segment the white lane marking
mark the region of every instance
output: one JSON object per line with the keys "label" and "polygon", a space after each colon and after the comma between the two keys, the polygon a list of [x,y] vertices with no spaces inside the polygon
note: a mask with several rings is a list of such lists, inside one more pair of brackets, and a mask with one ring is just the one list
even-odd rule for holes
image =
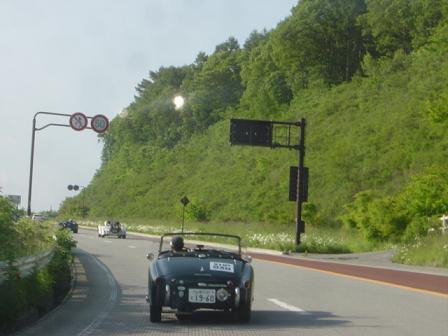
{"label": "white lane marking", "polygon": [[112,241],[108,240],[104,240],[105,243],[112,243]]}
{"label": "white lane marking", "polygon": [[76,336],[84,336],[91,335],[96,327],[100,325],[109,314],[116,302],[118,293],[118,290],[116,282],[112,274],[99,260],[95,258],[94,260],[99,267],[106,273],[108,280],[110,288],[110,293],[109,298],[103,309],[92,322]]}
{"label": "white lane marking", "polygon": [[132,245],[128,246],[128,247],[133,249],[137,247],[135,246]]}
{"label": "white lane marking", "polygon": [[267,300],[287,310],[295,312],[299,312],[299,313],[307,315],[309,313],[302,309],[297,307],[293,306],[281,301],[274,298],[271,298]]}

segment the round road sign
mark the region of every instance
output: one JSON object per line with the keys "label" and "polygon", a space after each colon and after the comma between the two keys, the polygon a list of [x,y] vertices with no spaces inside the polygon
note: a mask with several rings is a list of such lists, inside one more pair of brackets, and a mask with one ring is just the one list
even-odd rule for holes
{"label": "round road sign", "polygon": [[91,121],[91,128],[98,133],[104,133],[107,129],[109,125],[109,122],[107,117],[103,115],[99,114],[93,117]]}
{"label": "round road sign", "polygon": [[87,117],[82,113],[78,112],[76,112],[70,116],[70,124],[71,128],[77,131],[80,131],[86,128],[88,123]]}

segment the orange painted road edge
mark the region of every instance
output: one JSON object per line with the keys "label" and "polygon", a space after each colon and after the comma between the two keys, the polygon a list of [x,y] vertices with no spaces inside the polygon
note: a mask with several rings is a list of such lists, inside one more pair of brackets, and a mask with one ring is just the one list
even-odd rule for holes
{"label": "orange painted road edge", "polygon": [[387,283],[401,287],[406,287],[416,289],[427,292],[431,292],[441,294],[448,296],[448,276],[397,270],[374,267],[336,263],[312,260],[307,260],[284,256],[280,256],[257,253],[250,253],[252,257],[257,259],[308,268],[333,273],[384,283]]}

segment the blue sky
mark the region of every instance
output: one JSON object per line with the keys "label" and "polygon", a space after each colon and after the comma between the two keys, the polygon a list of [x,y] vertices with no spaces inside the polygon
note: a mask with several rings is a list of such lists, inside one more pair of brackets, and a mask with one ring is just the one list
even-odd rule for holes
{"label": "blue sky", "polygon": [[[297,0],[81,0],[74,1],[50,0],[1,0],[0,7],[0,185],[4,194],[22,195],[22,208],[27,205],[32,122],[34,114],[40,110],[68,114],[82,112],[89,116],[103,114],[112,119],[133,100],[136,85],[151,72],[163,66],[191,64],[199,52],[212,53],[216,45],[234,35],[242,45],[252,30],[272,29],[289,14]],[[67,189],[68,184],[87,185],[100,165],[101,146],[92,130],[79,132],[63,127],[50,127],[36,134],[32,203],[33,211],[57,209],[64,198],[75,194]],[[37,127],[52,122],[68,124],[68,118],[41,116],[37,118]]]}

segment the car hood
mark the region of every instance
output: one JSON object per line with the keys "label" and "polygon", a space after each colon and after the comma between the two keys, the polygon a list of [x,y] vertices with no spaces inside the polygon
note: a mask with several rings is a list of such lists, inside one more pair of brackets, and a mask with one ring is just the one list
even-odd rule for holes
{"label": "car hood", "polygon": [[166,258],[158,259],[155,266],[157,267],[158,274],[166,278],[202,279],[213,278],[231,279],[240,278],[245,266],[245,262],[238,260],[222,258],[177,257],[168,257]]}

